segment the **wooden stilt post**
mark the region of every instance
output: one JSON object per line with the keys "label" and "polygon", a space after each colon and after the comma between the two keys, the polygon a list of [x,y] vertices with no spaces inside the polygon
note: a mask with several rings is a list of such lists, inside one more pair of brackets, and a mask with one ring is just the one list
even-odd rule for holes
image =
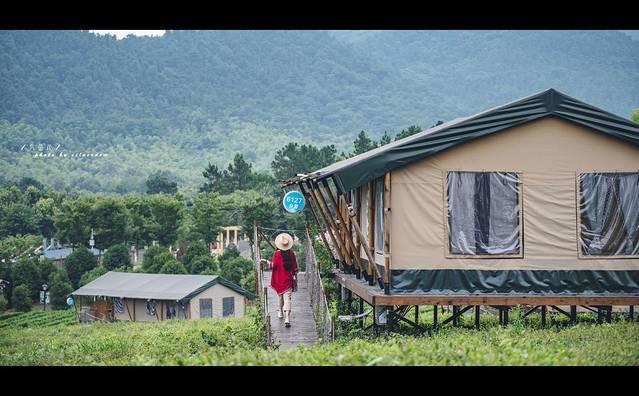
{"label": "wooden stilt post", "polygon": [[391,260],[391,190],[391,176],[390,172],[387,172],[384,177],[384,251],[384,288],[385,294],[390,294],[390,289],[391,285],[390,282],[391,278],[390,274]]}
{"label": "wooden stilt post", "polygon": [[504,326],[507,326],[508,324],[508,316],[510,307],[506,306],[505,308],[504,306],[504,317],[503,315],[504,321]]}
{"label": "wooden stilt post", "polygon": [[433,316],[433,327],[435,327],[437,326],[437,322],[438,306],[436,305],[434,305]]}
{"label": "wooden stilt post", "polygon": [[331,223],[326,217],[324,210],[321,206],[317,197],[314,191],[310,182],[307,182],[307,186],[309,190],[309,193],[317,209],[319,214],[327,229],[331,240],[339,257],[345,270],[347,265],[342,246],[341,245],[338,240],[338,237],[334,233]]}
{"label": "wooden stilt post", "polygon": [[[368,245],[372,252],[375,252],[375,226],[374,222],[375,214],[375,203],[374,184],[372,181],[368,183]],[[376,263],[374,253],[371,261],[369,257],[369,271],[372,267],[377,271]],[[381,287],[383,285],[383,280],[381,279],[381,275],[378,276]]]}
{"label": "wooden stilt post", "polygon": [[[359,315],[362,315],[364,311],[364,301],[360,296],[359,301]],[[363,328],[364,328],[364,317],[361,317],[360,320],[360,327]]]}
{"label": "wooden stilt post", "polygon": [[459,310],[459,308],[457,305],[453,305],[453,326],[456,327],[458,326],[458,319],[457,315]]}
{"label": "wooden stilt post", "polygon": [[629,308],[629,317],[630,321],[634,321],[634,305],[630,305]]}
{"label": "wooden stilt post", "polygon": [[477,305],[475,307],[475,326],[478,331],[480,328],[480,307],[481,306]]}
{"label": "wooden stilt post", "polygon": [[607,323],[611,323],[612,319],[612,306],[608,306],[606,318]]}
{"label": "wooden stilt post", "polygon": [[570,322],[571,324],[575,324],[577,320],[576,317],[576,305],[571,305],[570,308]]}
{"label": "wooden stilt post", "polygon": [[415,323],[418,324],[419,324],[419,306],[417,305],[415,305]]}
{"label": "wooden stilt post", "polygon": [[541,310],[541,320],[542,328],[545,328],[546,326],[546,315],[547,309],[546,305],[542,305]]}
{"label": "wooden stilt post", "polygon": [[[352,239],[352,235],[346,235],[348,232],[348,228],[346,228],[346,222],[333,195],[326,180],[323,180],[322,183],[324,187],[334,209],[339,221],[343,226],[344,233],[346,244],[351,250],[346,249],[348,253],[352,253],[359,271],[365,271],[362,263],[359,254],[355,254],[355,246]],[[321,189],[318,184],[318,190],[320,194],[322,194]],[[345,203],[344,199],[340,200]]]}

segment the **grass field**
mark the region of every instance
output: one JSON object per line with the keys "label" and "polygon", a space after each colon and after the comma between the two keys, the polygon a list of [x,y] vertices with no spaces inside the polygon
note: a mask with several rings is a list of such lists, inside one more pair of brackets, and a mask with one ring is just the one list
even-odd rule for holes
{"label": "grass field", "polygon": [[639,366],[639,322],[629,323],[621,320],[608,324],[584,323],[572,326],[541,329],[518,322],[503,328],[489,321],[481,331],[464,328],[445,328],[431,337],[399,336],[395,335],[372,338],[352,332],[347,339],[330,344],[280,351],[263,348],[263,334],[253,312],[242,319],[213,319],[189,321],[167,321],[159,323],[130,322],[60,325],[56,326],[6,327],[0,328],[0,365],[626,365]]}

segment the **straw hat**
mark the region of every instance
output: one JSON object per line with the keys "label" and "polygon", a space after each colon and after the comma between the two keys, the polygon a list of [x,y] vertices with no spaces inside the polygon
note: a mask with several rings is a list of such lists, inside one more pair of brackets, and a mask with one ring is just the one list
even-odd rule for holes
{"label": "straw hat", "polygon": [[280,233],[275,239],[275,244],[278,249],[285,251],[291,249],[293,245],[293,239],[289,234],[285,233]]}

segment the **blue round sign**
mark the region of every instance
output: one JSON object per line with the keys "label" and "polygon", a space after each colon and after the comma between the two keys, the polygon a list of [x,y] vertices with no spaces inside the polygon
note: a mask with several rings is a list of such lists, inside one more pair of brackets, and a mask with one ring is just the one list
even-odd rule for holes
{"label": "blue round sign", "polygon": [[290,191],[283,197],[283,205],[285,210],[290,213],[296,213],[300,211],[304,208],[305,202],[304,197],[301,192],[297,191]]}
{"label": "blue round sign", "polygon": [[74,303],[74,301],[72,297],[68,297],[66,301],[66,302],[68,306],[72,306]]}

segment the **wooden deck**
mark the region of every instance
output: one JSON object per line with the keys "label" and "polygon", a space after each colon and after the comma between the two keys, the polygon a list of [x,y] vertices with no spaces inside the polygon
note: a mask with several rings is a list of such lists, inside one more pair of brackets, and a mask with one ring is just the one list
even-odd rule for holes
{"label": "wooden deck", "polygon": [[[300,344],[313,345],[318,338],[314,318],[307,287],[305,272],[298,272],[298,290],[292,294],[292,306],[290,320],[291,327],[286,328],[284,324],[284,319],[277,318],[278,301],[278,297],[275,291],[269,286],[267,290],[267,296],[273,341],[273,345],[279,345],[280,350],[288,349],[296,346]],[[264,285],[270,285],[271,271],[263,271]]]}
{"label": "wooden deck", "polygon": [[376,285],[370,286],[362,278],[357,280],[354,274],[345,274],[340,271],[335,271],[335,280],[341,285],[366,301],[371,305],[500,305],[507,306],[520,304],[525,305],[605,305],[622,306],[639,305],[639,296],[613,296],[591,295],[564,295],[558,296],[546,295],[542,296],[526,295],[420,295],[393,294],[387,295]]}

